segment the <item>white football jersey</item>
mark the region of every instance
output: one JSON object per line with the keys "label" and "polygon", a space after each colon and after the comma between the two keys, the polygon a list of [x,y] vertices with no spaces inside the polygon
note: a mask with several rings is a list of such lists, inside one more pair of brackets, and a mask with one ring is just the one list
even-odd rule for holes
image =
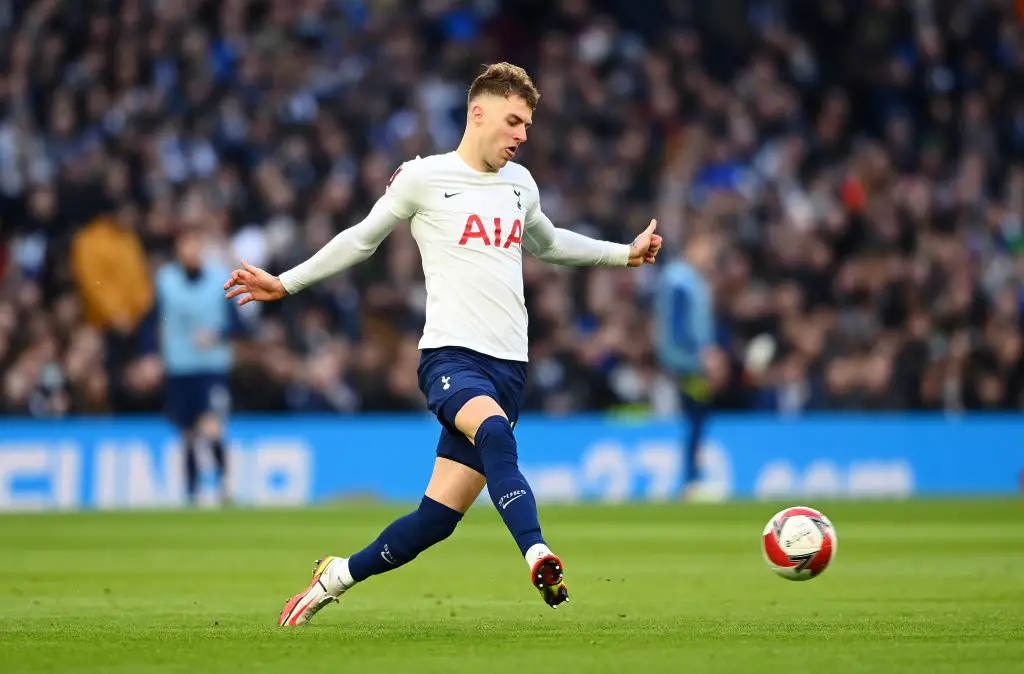
{"label": "white football jersey", "polygon": [[408,220],[420,251],[426,284],[426,320],[420,349],[458,345],[496,358],[524,361],[528,360],[527,318],[523,287],[522,248],[539,258],[558,264],[624,266],[628,260],[629,246],[590,239],[567,230],[555,228],[540,209],[537,185],[527,169],[511,161],[496,173],[481,172],[472,168],[455,152],[410,160],[394,171],[384,194],[364,221],[343,232],[308,261],[280,277],[289,294],[368,257],[399,221]]}

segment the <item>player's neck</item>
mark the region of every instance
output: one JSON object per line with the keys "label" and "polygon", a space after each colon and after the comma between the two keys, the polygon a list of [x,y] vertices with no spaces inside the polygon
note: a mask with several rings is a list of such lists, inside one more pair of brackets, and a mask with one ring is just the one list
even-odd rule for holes
{"label": "player's neck", "polygon": [[457,148],[456,153],[470,168],[482,173],[495,173],[496,171],[487,166],[475,149],[475,143],[472,143],[465,135]]}

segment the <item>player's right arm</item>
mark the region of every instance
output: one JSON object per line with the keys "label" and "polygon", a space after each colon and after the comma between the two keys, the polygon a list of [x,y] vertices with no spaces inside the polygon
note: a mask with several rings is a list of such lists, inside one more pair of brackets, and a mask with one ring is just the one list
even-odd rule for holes
{"label": "player's right arm", "polygon": [[[593,239],[572,231],[556,227],[541,210],[538,197],[527,207],[525,233],[523,243],[525,249],[539,259],[550,263],[571,266],[625,266],[634,267],[654,263],[662,244],[662,237],[654,233],[656,223],[653,219],[648,227],[628,245]],[[529,179],[534,194],[539,196],[539,191],[531,175]]]}
{"label": "player's right arm", "polygon": [[274,301],[299,292],[370,257],[398,223],[411,217],[418,209],[417,197],[416,162],[406,162],[392,175],[386,190],[363,220],[338,234],[311,257],[302,263],[276,277],[243,261],[242,268],[234,270],[224,288],[229,291],[225,296],[229,299],[239,297],[238,304],[243,305],[251,301]]}

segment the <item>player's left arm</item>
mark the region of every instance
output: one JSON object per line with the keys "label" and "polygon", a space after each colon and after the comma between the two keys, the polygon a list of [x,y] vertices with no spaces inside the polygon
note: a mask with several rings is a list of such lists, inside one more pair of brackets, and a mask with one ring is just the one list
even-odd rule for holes
{"label": "player's left arm", "polygon": [[297,293],[335,274],[345,270],[369,258],[399,223],[412,217],[419,206],[419,198],[422,191],[419,179],[420,167],[414,162],[407,162],[394,173],[383,195],[377,200],[367,216],[359,223],[341,232],[305,261],[276,277],[263,270],[242,261],[242,268],[234,270],[224,287],[228,299],[238,298],[236,303],[243,305],[251,301],[275,301]]}
{"label": "player's left arm", "polygon": [[539,259],[555,264],[574,266],[623,266],[636,267],[648,262],[653,264],[662,244],[662,237],[654,233],[656,226],[655,220],[629,245],[593,239],[569,230],[556,227],[540,208],[539,203],[533,203],[527,212],[523,244],[527,251]]}

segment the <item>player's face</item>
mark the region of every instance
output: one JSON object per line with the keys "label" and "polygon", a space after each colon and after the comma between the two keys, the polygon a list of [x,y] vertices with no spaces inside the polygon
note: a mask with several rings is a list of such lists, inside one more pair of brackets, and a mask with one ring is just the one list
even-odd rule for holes
{"label": "player's face", "polygon": [[527,141],[527,131],[532,125],[532,112],[526,102],[521,97],[512,96],[507,98],[491,97],[487,102],[484,112],[484,119],[483,150],[485,163],[496,170],[501,168],[514,157],[520,145]]}

